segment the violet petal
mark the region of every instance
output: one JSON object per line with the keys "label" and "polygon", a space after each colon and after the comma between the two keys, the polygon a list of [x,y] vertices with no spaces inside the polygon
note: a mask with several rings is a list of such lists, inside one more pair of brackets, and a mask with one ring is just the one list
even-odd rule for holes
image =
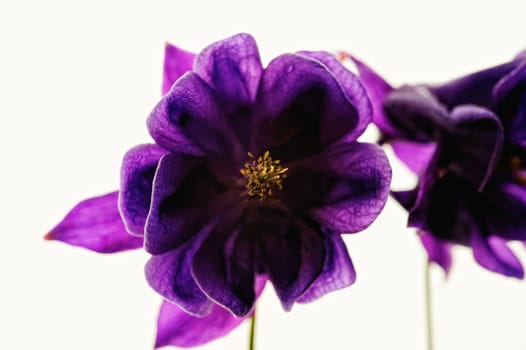
{"label": "violet petal", "polygon": [[515,240],[526,241],[526,189],[524,185],[508,182],[490,185],[485,192],[485,206],[484,217],[488,226],[488,230],[494,235],[511,240]]}
{"label": "violet petal", "polygon": [[416,142],[399,139],[394,139],[389,143],[397,157],[414,173],[421,176],[422,174],[428,166],[437,148],[436,142]]}
{"label": "violet petal", "polygon": [[522,265],[511,249],[507,247],[505,240],[494,236],[490,237],[485,237],[477,230],[473,230],[471,237],[471,246],[473,250],[473,254],[476,261],[483,267],[491,271],[515,278],[522,279],[524,276],[524,271]]}
{"label": "violet petal", "polygon": [[372,104],[373,114],[373,122],[380,130],[382,132],[389,135],[394,136],[398,134],[396,127],[394,127],[386,116],[383,107],[383,102],[387,96],[393,89],[391,86],[374,71],[364,63],[354,56],[350,56],[350,57],[356,66],[361,80],[366,89]]}
{"label": "violet petal", "polygon": [[151,205],[145,228],[145,249],[152,254],[161,254],[173,249],[194,235],[217,214],[218,210],[222,209],[224,202],[229,197],[223,195],[225,187],[217,181],[202,159],[175,153],[171,153],[161,158],[154,179]]}
{"label": "violet petal", "polygon": [[327,255],[323,271],[306,293],[301,296],[298,302],[305,303],[311,302],[318,299],[326,294],[349,286],[355,282],[356,278],[354,267],[344,242],[339,234],[330,233],[328,232],[324,239]]}
{"label": "violet petal", "polygon": [[164,61],[163,72],[162,95],[166,94],[171,88],[175,81],[180,78],[183,74],[192,69],[192,65],[195,57],[195,54],[188,52],[168,43],[167,43],[165,47],[165,54]]}
{"label": "violet petal", "polygon": [[262,263],[266,266],[266,270],[284,309],[289,311],[294,303],[312,286],[323,270],[326,259],[326,250],[324,242],[318,233],[289,213],[281,209],[275,208],[260,208],[254,217],[254,221],[249,223],[252,227],[251,231],[258,239],[257,249],[261,255]]}
{"label": "violet petal", "polygon": [[[353,142],[331,147],[318,155],[306,160],[296,169],[297,173],[291,173],[289,179],[284,185],[284,191],[291,199],[292,203],[300,201],[304,204],[313,206],[308,210],[310,215],[323,226],[339,233],[352,233],[360,231],[369,226],[382,210],[388,197],[391,178],[391,169],[386,156],[379,146],[372,144]],[[304,190],[310,188],[309,192]]]}
{"label": "violet petal", "polygon": [[212,301],[204,294],[196,283],[191,273],[191,267],[195,254],[200,247],[202,243],[208,236],[215,223],[212,222],[207,225],[197,234],[194,237],[178,247],[164,254],[151,257],[145,268],[145,273],[147,280],[151,287],[167,299],[175,303],[185,310],[193,315],[205,316],[211,312],[213,305]]}
{"label": "violet petal", "polygon": [[200,288],[214,301],[231,311],[235,316],[242,317],[251,311],[255,302],[254,281],[256,270],[254,264],[254,258],[252,246],[252,237],[248,237],[242,222],[242,206],[237,206],[228,212],[213,230],[208,238],[199,249],[192,263],[192,273]]}
{"label": "violet petal", "polygon": [[[210,313],[203,317],[192,316],[171,302],[164,301],[160,310],[157,323],[157,332],[155,348],[159,348],[165,346],[190,347],[199,346],[226,335],[248,318],[252,313],[247,314],[245,317],[235,317],[227,310],[218,305],[214,305]],[[261,277],[256,279],[255,291],[258,298],[263,290],[266,280]]]}
{"label": "violet petal", "polygon": [[158,145],[173,152],[195,155],[208,155],[212,157],[221,157],[229,159],[241,152],[240,146],[234,134],[228,127],[225,118],[215,94],[207,84],[195,73],[187,72],[175,83],[170,91],[164,96],[151,113],[147,121],[149,132]]}
{"label": "violet petal", "polygon": [[419,236],[422,243],[427,253],[428,259],[431,262],[435,263],[441,267],[447,275],[449,273],[452,263],[451,248],[451,244],[447,242],[442,241],[431,234],[427,232],[421,232]]}
{"label": "violet petal", "polygon": [[326,65],[329,70],[333,73],[341,85],[348,98],[356,108],[358,112],[358,122],[354,132],[345,138],[349,141],[354,141],[357,137],[361,135],[372,120],[372,116],[373,112],[371,103],[366,91],[359,78],[340,63],[340,61],[332,54],[322,51],[311,52],[307,51],[302,51],[298,53],[315,59]]}
{"label": "violet petal", "polygon": [[149,210],[151,201],[153,177],[160,158],[168,152],[154,144],[145,144],[134,147],[125,154],[121,168],[121,182],[118,201],[120,211],[125,225],[129,233],[140,235],[144,235],[144,227]]}
{"label": "violet petal", "polygon": [[350,134],[354,134],[359,121],[358,111],[349,99],[339,83],[325,65],[317,61],[301,55],[286,54],[278,57],[271,61],[263,75],[255,107],[253,152],[258,155],[269,149],[272,156],[283,161],[295,160],[316,153]]}
{"label": "violet petal", "polygon": [[123,223],[119,212],[117,203],[118,197],[118,192],[113,192],[105,195],[88,199],[79,203],[67,214],[65,218],[44,237],[48,240],[57,240],[68,244],[85,248],[94,251],[102,253],[111,253],[140,248],[143,244],[142,237],[133,236],[128,233]]}

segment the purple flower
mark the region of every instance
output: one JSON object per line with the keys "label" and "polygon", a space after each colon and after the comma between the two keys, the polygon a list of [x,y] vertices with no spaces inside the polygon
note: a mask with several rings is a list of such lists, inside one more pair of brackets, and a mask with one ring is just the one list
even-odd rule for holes
{"label": "purple flower", "polygon": [[371,224],[385,204],[391,177],[390,167],[382,150],[378,146],[355,141],[371,120],[371,107],[365,91],[358,79],[329,54],[324,52],[303,52],[278,56],[263,69],[255,41],[249,35],[241,34],[211,45],[196,56],[167,45],[163,89],[165,94],[148,118],[148,129],[156,144],[138,145],[124,156],[118,202],[116,193],[82,202],[53,230],[49,237],[96,250],[109,252],[143,246],[152,256],[145,269],[148,283],[167,300],[163,305],[158,323],[157,346],[169,345],[188,346],[197,345],[226,334],[251,313],[256,299],[267,280],[271,282],[284,308],[289,311],[295,302],[310,302],[332,291],[348,286],[355,281],[355,271],[340,234],[361,231]]}
{"label": "purple flower", "polygon": [[430,259],[448,271],[451,264],[450,247],[452,243],[471,247],[475,260],[486,269],[508,276],[523,278],[524,273],[521,263],[507,245],[508,241],[526,241],[526,57],[522,55],[508,63],[475,73],[442,85],[404,86],[394,89],[363,63],[354,59],[364,83],[369,91],[373,101],[374,121],[382,133],[382,142],[390,143],[398,157],[420,176],[417,188],[411,191],[395,192],[394,196],[409,212],[408,225],[418,229]]}

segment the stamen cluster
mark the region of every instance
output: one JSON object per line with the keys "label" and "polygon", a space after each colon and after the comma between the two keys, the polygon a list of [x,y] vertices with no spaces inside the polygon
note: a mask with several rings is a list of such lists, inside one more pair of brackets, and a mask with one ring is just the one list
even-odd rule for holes
{"label": "stamen cluster", "polygon": [[256,198],[262,201],[269,198],[272,194],[273,189],[277,189],[281,190],[283,188],[282,181],[287,177],[286,172],[289,170],[280,165],[280,160],[273,160],[270,156],[269,150],[267,151],[256,159],[252,153],[248,151],[248,156],[251,160],[245,163],[244,168],[240,170],[241,174],[247,179],[246,187],[250,198]]}

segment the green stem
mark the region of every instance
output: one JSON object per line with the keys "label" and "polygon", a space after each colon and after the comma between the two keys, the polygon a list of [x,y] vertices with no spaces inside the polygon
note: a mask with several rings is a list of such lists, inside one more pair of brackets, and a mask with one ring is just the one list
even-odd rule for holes
{"label": "green stem", "polygon": [[427,350],[434,350],[433,331],[432,308],[431,273],[431,265],[426,256],[425,277],[425,308],[427,340]]}
{"label": "green stem", "polygon": [[254,309],[254,311],[251,317],[250,325],[249,344],[249,350],[254,350],[255,348],[255,334],[256,314],[256,309]]}

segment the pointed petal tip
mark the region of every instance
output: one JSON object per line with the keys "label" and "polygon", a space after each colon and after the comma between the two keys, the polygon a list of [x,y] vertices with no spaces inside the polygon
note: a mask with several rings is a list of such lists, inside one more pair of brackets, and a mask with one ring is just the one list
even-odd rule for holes
{"label": "pointed petal tip", "polygon": [[49,241],[54,240],[54,233],[55,232],[51,231],[47,233],[46,233],[43,238],[44,240]]}

